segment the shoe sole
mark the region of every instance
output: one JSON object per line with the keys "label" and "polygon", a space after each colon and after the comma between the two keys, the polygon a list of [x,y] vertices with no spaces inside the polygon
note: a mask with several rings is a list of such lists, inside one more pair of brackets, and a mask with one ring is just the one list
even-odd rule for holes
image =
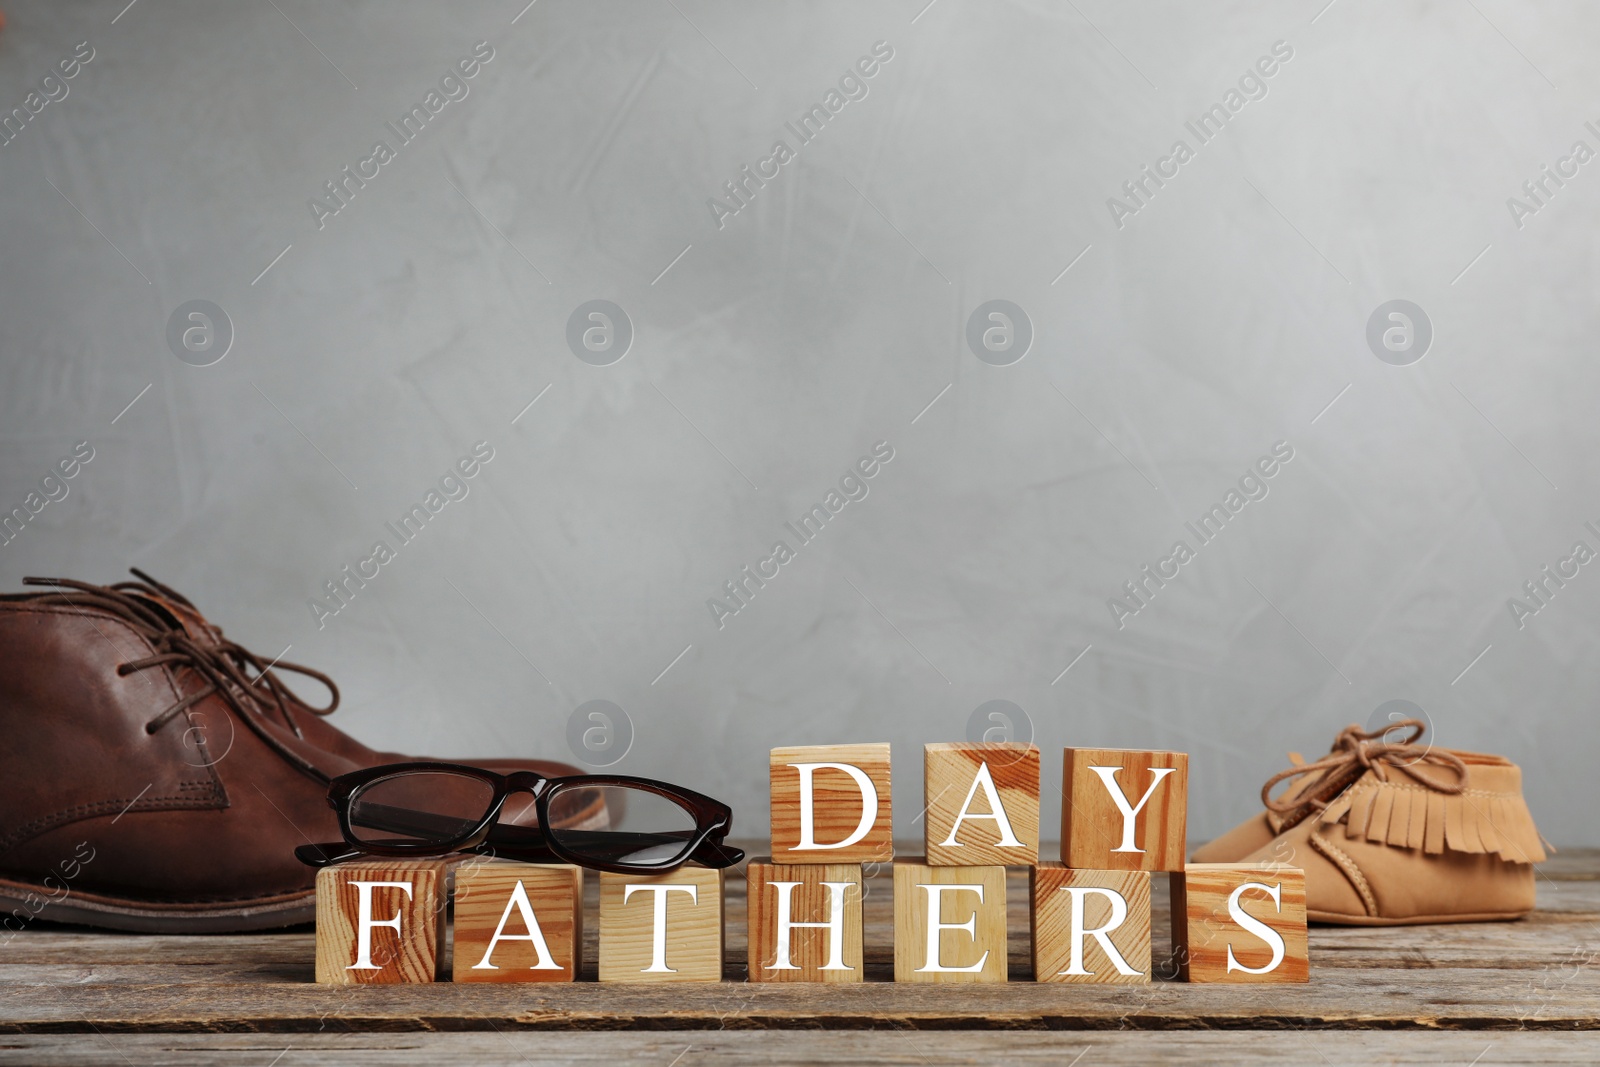
{"label": "shoe sole", "polygon": [[1308,921],[1337,925],[1374,927],[1432,924],[1500,921],[1509,921],[1523,918],[1530,912],[1526,911],[1466,913],[1462,914],[1427,915],[1398,918],[1347,915],[1336,913],[1308,910],[1306,916]]}
{"label": "shoe sole", "polygon": [[[75,891],[58,900],[48,901],[49,891],[39,887],[0,878],[0,912],[5,913],[7,923],[16,921],[16,912],[51,921],[142,933],[186,934],[240,932],[270,929],[312,922],[315,917],[315,891],[227,904],[155,904],[126,901]],[[36,912],[25,901],[28,897],[48,899],[46,905]]]}

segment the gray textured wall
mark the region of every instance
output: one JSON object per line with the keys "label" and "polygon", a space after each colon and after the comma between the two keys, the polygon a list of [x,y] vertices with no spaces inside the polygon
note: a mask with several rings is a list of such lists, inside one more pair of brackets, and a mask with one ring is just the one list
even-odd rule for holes
{"label": "gray textured wall", "polygon": [[[1014,701],[1046,750],[1046,834],[1054,834],[1063,744],[1180,748],[1193,753],[1191,837],[1209,836],[1255,809],[1257,787],[1291,748],[1319,754],[1338,728],[1400,698],[1425,709],[1442,744],[1507,753],[1525,765],[1534,811],[1553,840],[1594,845],[1597,566],[1583,566],[1536,611],[1515,618],[1507,600],[1581,541],[1600,550],[1595,299],[1600,162],[1572,158],[1574,141],[1600,150],[1600,16],[1581,2],[980,3],[973,1],[761,5],[675,0],[456,3],[30,3],[1,4],[0,108],[9,113],[83,40],[94,55],[0,150],[0,505],[10,510],[82,439],[95,457],[0,554],[4,587],[37,573],[110,581],[132,562],[186,591],[239,641],[330,670],[346,689],[338,724],[369,741],[446,756],[499,751],[569,757],[568,720],[584,701],[613,700],[632,719],[633,743],[616,769],[690,782],[735,803],[744,832],[765,826],[765,751],[774,744],[892,740],[900,831],[919,834],[920,743],[961,738],[986,700]],[[594,298],[623,307],[635,332],[625,359],[597,367],[568,349],[567,319]],[[981,362],[964,337],[973,310],[997,298],[1022,308],[1034,337],[1020,362]],[[784,530],[882,440],[894,454],[809,545]],[[386,530],[481,440],[494,455],[409,545]],[[387,129],[483,40],[494,54],[408,145]],[[1394,298],[1420,305],[1434,334],[1425,356],[1368,345],[1368,318]],[[882,40],[894,53],[808,144],[787,129]],[[783,539],[795,556],[720,628],[706,602]],[[706,202],[781,138],[794,155],[722,225]],[[168,345],[169,318],[192,299],[220,306],[234,336],[218,362],[222,323],[197,353]],[[308,602],[383,539],[395,554],[346,606],[319,619]],[[1136,613],[1107,604],[1182,539],[1194,552]],[[395,151],[337,212],[323,187],[382,140]],[[1185,527],[1244,479],[1251,496],[1210,544]],[[1121,191],[1147,165],[1177,172],[1136,201]],[[1220,101],[1229,121],[1203,143],[1186,124]],[[1546,164],[1572,175],[1533,200],[1521,190]],[[1276,445],[1293,453],[1268,480],[1245,477]]]}

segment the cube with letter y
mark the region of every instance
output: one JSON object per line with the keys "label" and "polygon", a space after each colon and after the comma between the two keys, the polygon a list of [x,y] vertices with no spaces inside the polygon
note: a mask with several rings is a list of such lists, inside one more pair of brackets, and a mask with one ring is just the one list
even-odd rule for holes
{"label": "cube with letter y", "polygon": [[1184,867],[1186,851],[1187,754],[1167,751],[1067,748],[1064,760],[1061,860],[1067,867],[1097,870],[1181,871]]}
{"label": "cube with letter y", "polygon": [[1007,981],[1007,935],[1006,872],[1004,866],[932,866],[913,860],[901,860],[894,864],[895,981],[933,983],[991,983]]}
{"label": "cube with letter y", "polygon": [[571,865],[478,861],[456,870],[452,974],[453,982],[567,982],[574,981],[582,959],[582,869]]}
{"label": "cube with letter y", "polygon": [[668,874],[646,875],[605,872],[600,873],[599,960],[598,978],[602,982],[645,982],[720,981],[723,971],[723,871],[686,866]]}
{"label": "cube with letter y", "polygon": [[1171,875],[1173,947],[1181,979],[1198,983],[1303,983],[1309,980],[1304,870],[1274,864],[1216,864],[1190,864],[1183,873]]}
{"label": "cube with letter y", "polygon": [[827,746],[782,747],[771,750],[770,763],[772,863],[817,864],[888,862],[893,856],[890,786],[890,746],[886,743]]}
{"label": "cube with letter y", "polygon": [[779,864],[757,860],[747,864],[748,916],[748,981],[753,982],[804,982],[853,983],[863,981],[862,924],[862,867],[858,864]]}
{"label": "cube with letter y", "polygon": [[316,982],[327,984],[427,983],[437,981],[444,940],[448,864],[442,860],[374,860],[323,867],[316,875]]}
{"label": "cube with letter y", "polygon": [[927,862],[932,865],[1031,865],[1038,862],[1040,806],[1040,752],[1032,743],[933,743],[924,746],[924,825]]}

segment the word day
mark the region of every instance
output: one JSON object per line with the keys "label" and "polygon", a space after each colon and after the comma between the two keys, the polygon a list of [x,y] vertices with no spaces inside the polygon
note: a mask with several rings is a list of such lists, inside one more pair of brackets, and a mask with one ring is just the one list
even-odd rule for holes
{"label": "word day", "polygon": [[[904,860],[893,857],[889,744],[784,747],[771,751],[771,855],[747,863],[748,981],[854,983],[863,978],[863,864],[892,864],[895,982],[1006,982],[1007,868],[1028,869],[1034,980],[1065,983],[1147,983],[1152,979],[1151,874],[1170,871],[1176,974],[1188,982],[1306,982],[1308,975],[1304,871],[1276,864],[1186,864],[1187,755],[1180,752],[1065,748],[1060,861],[1039,860],[1040,750],[1029,743],[982,742],[925,745],[925,855]],[[453,871],[448,859],[385,860],[373,858],[323,868],[317,878],[316,980],[333,985],[442,981],[447,902],[454,901],[452,982],[573,982],[583,968],[584,871],[577,866],[478,859]],[[598,979],[602,982],[722,981],[724,974],[724,872],[687,865],[666,875],[599,873]]]}

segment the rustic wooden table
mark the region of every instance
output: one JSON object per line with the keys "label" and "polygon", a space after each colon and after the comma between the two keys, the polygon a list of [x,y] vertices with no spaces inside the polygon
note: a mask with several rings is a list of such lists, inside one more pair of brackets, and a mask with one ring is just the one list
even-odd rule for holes
{"label": "rustic wooden table", "polygon": [[[868,983],[854,987],[745,984],[743,876],[729,878],[726,983],[690,986],[600,986],[594,982],[594,923],[590,922],[586,981],[568,985],[434,985],[334,988],[313,984],[313,936],[309,929],[257,935],[150,936],[104,933],[38,923],[0,944],[0,1064],[355,1064],[429,1061],[598,1064],[813,1063],[949,1064],[1007,1061],[1091,1065],[1173,1061],[1252,1063],[1600,1063],[1600,876],[1600,851],[1563,851],[1539,869],[1539,911],[1522,922],[1382,929],[1312,928],[1312,980],[1305,986],[1218,987],[1158,981],[1147,987],[1068,987],[1030,982],[1025,877],[1010,879],[1010,983],[1002,986],[909,986],[892,984],[890,879],[870,880],[865,904]],[[1156,893],[1157,958],[1167,942],[1165,884]],[[598,880],[588,879],[591,914]]]}

